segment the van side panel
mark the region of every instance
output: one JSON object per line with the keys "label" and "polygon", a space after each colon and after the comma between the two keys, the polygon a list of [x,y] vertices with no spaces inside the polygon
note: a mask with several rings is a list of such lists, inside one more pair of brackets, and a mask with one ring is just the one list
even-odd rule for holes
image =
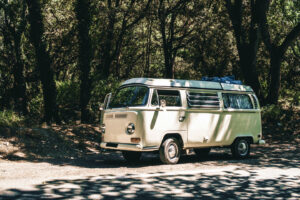
{"label": "van side panel", "polygon": [[220,122],[221,112],[202,111],[190,110],[188,112],[187,110],[188,136],[188,146],[193,147],[198,147],[210,145],[214,145],[214,141],[210,139],[213,138],[216,133],[217,135],[217,130],[218,125]]}
{"label": "van side panel", "polygon": [[236,137],[242,137],[249,136],[253,138],[253,139],[255,143],[258,139],[258,135],[262,134],[261,133],[261,125],[260,114],[259,112],[243,111],[223,111],[220,122],[218,128],[217,133],[214,138],[211,139],[217,144],[227,146],[227,145],[231,145],[234,141]]}
{"label": "van side panel", "polygon": [[[220,100],[220,108],[211,109],[207,108],[198,108],[188,107],[187,110],[188,143],[187,146],[190,147],[227,146],[231,145],[237,137],[244,137],[248,136],[253,138],[253,142],[257,143],[260,138],[261,134],[261,120],[260,111],[258,107],[257,108],[253,107],[253,109],[226,109],[225,110],[221,92],[217,92]],[[193,92],[201,94],[202,90],[193,90]],[[210,93],[207,90],[206,93]],[[241,93],[244,94],[249,94],[247,93]]]}
{"label": "van side panel", "polygon": [[251,136],[256,144],[261,133],[261,121],[259,112],[250,112],[228,111],[207,113],[203,112],[193,112],[189,111],[187,117],[188,115],[188,146],[191,147],[223,146],[228,146],[232,144],[236,137]]}

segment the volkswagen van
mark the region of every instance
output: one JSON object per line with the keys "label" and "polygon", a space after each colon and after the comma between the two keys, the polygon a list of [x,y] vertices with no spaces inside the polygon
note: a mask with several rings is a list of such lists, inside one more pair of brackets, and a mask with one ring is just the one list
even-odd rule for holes
{"label": "volkswagen van", "polygon": [[216,147],[226,147],[230,148],[234,157],[241,159],[249,156],[251,144],[265,144],[264,140],[262,140],[261,117],[260,105],[254,92],[249,86],[208,81],[183,80],[171,79],[134,78],[122,83],[120,87],[114,95],[108,94],[105,99],[104,108],[101,119],[101,124],[102,140],[100,146],[105,149],[109,149],[122,151],[124,158],[129,161],[135,161],[139,160],[142,152],[154,151],[158,152],[162,162],[168,164],[176,164],[179,160],[183,152],[193,150],[199,156],[203,156],[209,153],[211,148]]}

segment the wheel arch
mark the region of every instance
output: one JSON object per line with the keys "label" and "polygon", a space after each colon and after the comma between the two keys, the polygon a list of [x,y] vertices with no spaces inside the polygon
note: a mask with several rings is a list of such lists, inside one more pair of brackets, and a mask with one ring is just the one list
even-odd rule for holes
{"label": "wheel arch", "polygon": [[248,144],[253,144],[254,141],[253,136],[237,136],[234,140],[231,145],[233,145],[237,139],[241,139],[241,138],[245,139],[250,143]]}
{"label": "wheel arch", "polygon": [[161,141],[160,147],[166,139],[174,137],[175,138],[178,140],[181,146],[182,149],[184,145],[182,137],[179,133],[166,133]]}

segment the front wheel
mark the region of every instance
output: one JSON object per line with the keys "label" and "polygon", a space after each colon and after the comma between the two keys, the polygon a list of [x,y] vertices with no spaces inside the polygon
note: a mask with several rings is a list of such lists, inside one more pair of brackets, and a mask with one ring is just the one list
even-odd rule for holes
{"label": "front wheel", "polygon": [[250,152],[250,144],[249,140],[248,140],[244,138],[240,138],[236,139],[231,148],[231,151],[232,153],[235,158],[240,159],[247,158],[249,156]]}
{"label": "front wheel", "polygon": [[160,158],[163,163],[168,164],[174,164],[178,163],[179,160],[181,155],[181,150],[179,142],[176,138],[169,138],[164,141],[159,150]]}
{"label": "front wheel", "polygon": [[129,151],[122,151],[122,153],[123,157],[127,160],[125,161],[131,162],[135,162],[139,161],[141,156],[141,152]]}

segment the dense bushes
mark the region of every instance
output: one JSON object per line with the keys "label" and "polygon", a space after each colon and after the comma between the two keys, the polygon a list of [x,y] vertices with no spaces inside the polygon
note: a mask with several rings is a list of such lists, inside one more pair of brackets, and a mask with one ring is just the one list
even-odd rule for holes
{"label": "dense bushes", "polygon": [[19,126],[23,124],[24,122],[24,117],[12,111],[8,110],[3,110],[5,111],[0,111],[0,127],[3,126]]}

